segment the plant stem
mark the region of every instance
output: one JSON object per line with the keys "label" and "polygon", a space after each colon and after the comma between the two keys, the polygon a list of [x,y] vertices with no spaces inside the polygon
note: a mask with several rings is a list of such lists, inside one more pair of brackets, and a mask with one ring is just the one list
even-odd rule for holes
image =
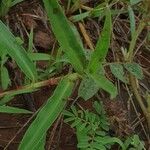
{"label": "plant stem", "polygon": [[137,101],[138,101],[139,104],[141,108],[143,113],[147,120],[149,130],[150,132],[150,112],[148,112],[148,107],[147,109],[143,102],[141,95],[139,93],[137,86],[135,77],[131,74],[130,73],[129,77],[132,89]]}
{"label": "plant stem", "polygon": [[[136,79],[130,72],[129,76],[129,80],[131,84],[132,89],[137,101],[138,102],[140,107],[141,107],[143,113],[147,121],[148,125],[148,128],[150,132],[150,112],[149,112],[147,107],[144,104],[141,96],[138,90],[137,83],[136,84]],[[129,48],[128,57],[127,62],[132,63],[133,61],[134,56],[133,53],[134,55],[134,50],[136,43],[137,40],[140,34],[144,28],[145,27],[145,23],[142,21],[144,20],[140,21],[139,25],[132,38]]]}
{"label": "plant stem", "polygon": [[58,77],[56,78],[51,78],[47,80],[42,81],[30,84],[30,85],[23,86],[19,87],[16,89],[11,90],[0,93],[0,97],[5,97],[3,96],[9,95],[13,96],[19,94],[24,93],[24,91],[31,91],[29,90],[33,91],[35,89],[46,86],[51,85],[56,85],[58,83],[61,78],[62,77]]}

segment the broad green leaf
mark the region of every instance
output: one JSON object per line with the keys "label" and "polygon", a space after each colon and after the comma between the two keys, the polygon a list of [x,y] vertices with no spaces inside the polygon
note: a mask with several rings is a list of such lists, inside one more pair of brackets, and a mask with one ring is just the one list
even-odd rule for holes
{"label": "broad green leaf", "polygon": [[111,13],[109,8],[107,8],[106,11],[106,17],[104,25],[103,30],[99,39],[96,45],[96,47],[93,53],[90,61],[89,64],[88,68],[91,73],[93,73],[97,72],[98,67],[99,69],[100,63],[102,63],[104,61],[107,54],[110,43],[111,34],[112,30],[112,26]]}
{"label": "broad green leaf", "polygon": [[7,68],[4,66],[2,66],[1,69],[1,85],[3,90],[6,90],[7,89],[9,84],[10,84],[10,80]]}
{"label": "broad green leaf", "polygon": [[13,35],[8,29],[2,22],[1,20],[0,22],[0,50],[2,49],[6,51],[7,51],[7,52],[12,58],[13,59],[15,60],[17,64],[25,74],[26,76],[32,80],[36,80],[37,76],[37,74],[36,69],[34,65],[28,56],[26,50],[25,52],[24,48],[19,45],[18,44],[16,41],[15,37]]}
{"label": "broad green leaf", "polygon": [[71,94],[73,88],[74,82],[67,78],[65,78],[61,80],[53,94],[48,100],[47,102],[39,112],[36,118],[32,123],[26,132],[19,147],[19,150],[33,150],[36,145],[37,145],[48,129],[53,123],[57,118],[63,109],[67,101],[66,100]]}
{"label": "broad green leaf", "polygon": [[117,78],[123,82],[127,83],[127,81],[124,75],[124,69],[122,65],[117,63],[115,64],[110,64],[110,68],[113,75]]}
{"label": "broad green leaf", "polygon": [[72,65],[77,72],[82,73],[83,73],[83,69],[85,68],[85,58],[83,45],[79,42],[69,22],[63,12],[57,0],[43,0],[45,7],[49,17],[52,28],[53,31],[60,45],[63,50],[67,55]]}
{"label": "broad green leaf", "polygon": [[111,96],[111,98],[115,98],[117,95],[117,89],[113,84],[113,83],[109,81],[106,77],[102,75],[100,76],[96,74],[92,74],[90,75],[92,79],[96,82],[99,87],[100,88],[104,90],[110,94]]}
{"label": "broad green leaf", "polygon": [[14,107],[6,106],[0,106],[0,113],[15,113],[13,114],[18,113],[22,114],[20,113],[24,114],[28,114],[33,112],[27,110]]}
{"label": "broad green leaf", "polygon": [[46,138],[46,132],[39,142],[34,148],[33,150],[45,150]]}
{"label": "broad green leaf", "polygon": [[99,87],[95,81],[91,78],[86,76],[87,77],[82,78],[84,79],[82,80],[78,90],[78,96],[84,99],[85,100],[87,100],[94,96],[98,91],[99,89]]}
{"label": "broad green leaf", "polygon": [[140,65],[136,63],[126,63],[128,64],[124,64],[124,67],[132,74],[137,78],[140,79],[144,78],[143,77],[143,73]]}

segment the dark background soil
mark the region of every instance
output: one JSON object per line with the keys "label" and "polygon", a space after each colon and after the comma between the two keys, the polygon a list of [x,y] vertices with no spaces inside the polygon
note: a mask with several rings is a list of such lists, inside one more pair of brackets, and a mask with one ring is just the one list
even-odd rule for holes
{"label": "dark background soil", "polygon": [[[25,41],[23,46],[27,47],[28,38],[28,34],[33,26],[34,32],[34,45],[37,51],[38,52],[49,53],[54,54],[55,52],[51,49],[54,49],[57,45],[55,38],[47,21],[47,17],[42,5],[42,3],[38,0],[28,0],[13,7],[8,14],[4,19],[7,24],[10,28],[13,33],[17,36],[21,36],[21,38]],[[114,135],[121,137],[125,137],[131,134],[135,133],[139,134],[142,140],[147,141],[147,137],[145,120],[138,106],[135,102],[141,121],[138,123],[133,121],[138,118],[133,106],[129,100],[129,96],[127,91],[124,85],[118,82],[120,88],[119,91],[119,95],[116,100],[111,101],[108,95],[104,91],[97,93],[103,102],[108,116],[111,123],[111,129]],[[14,115],[0,114],[0,149],[4,149],[6,145],[9,145],[7,150],[16,150],[20,141],[28,126],[24,127],[26,122],[32,116],[28,115]],[[70,126],[64,123],[62,117],[59,117],[48,132],[47,136],[47,140],[46,149],[55,150],[77,150],[77,141],[74,129],[70,128]],[[114,34],[115,38],[112,39],[111,49],[107,57],[108,62],[114,61],[116,57],[117,58],[122,59],[122,55],[119,49],[123,46],[128,48],[130,36],[126,33],[129,33],[129,24],[124,16],[119,16],[114,23]],[[24,108],[35,111],[46,102],[53,92],[55,88],[55,85],[42,88],[38,91],[30,94],[21,95],[16,97],[8,105]],[[139,83],[141,83],[141,88],[145,89],[143,85],[150,88],[150,82],[149,78],[150,64],[149,57],[150,51],[148,51],[146,47],[147,41],[141,45],[135,59],[135,61],[139,63],[144,69],[145,79]],[[94,44],[95,44],[98,38],[99,33],[102,29],[102,22],[97,19],[92,19],[90,18],[85,21],[85,27]],[[18,69],[19,68],[13,67],[13,62],[9,62],[7,67],[9,68],[9,72],[11,76],[12,84],[13,82],[11,89],[15,89],[19,86],[22,86],[22,78]],[[86,102],[80,99],[76,102],[80,105],[85,109],[92,109],[92,101],[98,98],[94,96],[94,98]],[[145,40],[144,32],[138,42],[137,47]],[[43,68],[47,65],[46,62],[38,62],[39,67]],[[86,4],[92,7],[99,1],[91,1]],[[108,69],[108,71],[107,77],[113,81],[117,80],[110,74]],[[65,1],[62,1],[62,5],[65,5]],[[23,127],[20,133],[16,133]],[[68,103],[68,107],[71,102],[71,99]],[[9,144],[9,143],[14,137],[14,140]],[[85,47],[89,48],[88,47],[85,42]],[[75,98],[76,92],[73,95]],[[78,23],[77,26],[78,29]]]}

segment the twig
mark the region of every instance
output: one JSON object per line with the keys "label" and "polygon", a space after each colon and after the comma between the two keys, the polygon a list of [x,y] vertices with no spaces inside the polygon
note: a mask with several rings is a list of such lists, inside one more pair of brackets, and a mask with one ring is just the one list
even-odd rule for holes
{"label": "twig", "polygon": [[84,26],[80,21],[78,24],[81,32],[87,44],[91,50],[94,50],[94,47],[92,42],[88,34],[87,33],[87,32]]}

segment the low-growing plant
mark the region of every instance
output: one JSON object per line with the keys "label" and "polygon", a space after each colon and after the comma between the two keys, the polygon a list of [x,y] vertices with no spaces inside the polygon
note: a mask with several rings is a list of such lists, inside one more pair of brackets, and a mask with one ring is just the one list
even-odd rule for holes
{"label": "low-growing plant", "polygon": [[131,136],[133,137],[129,137],[124,141],[116,137],[110,136],[109,133],[110,128],[109,124],[102,102],[97,102],[96,100],[93,104],[94,112],[89,112],[89,110],[81,110],[74,106],[72,106],[70,111],[67,110],[63,111],[63,113],[65,117],[65,122],[70,124],[71,127],[75,129],[78,141],[78,148],[82,150],[102,150],[111,149],[113,145],[119,144],[118,145],[120,146],[121,150],[146,150],[144,146],[144,143],[140,141],[139,137],[136,135]]}
{"label": "low-growing plant", "polygon": [[[132,40],[128,52],[124,50],[125,63],[119,62],[107,63],[105,59],[109,49],[112,31],[112,20],[113,10],[111,10],[109,5],[106,1],[98,7],[92,10],[94,17],[98,16],[103,11],[104,24],[103,29],[94,49],[89,54],[84,47],[82,42],[79,38],[79,35],[75,27],[66,17],[58,1],[50,0],[43,0],[43,2],[49,18],[53,32],[60,46],[58,50],[57,57],[55,58],[47,54],[35,53],[32,52],[32,37],[33,31],[31,31],[28,49],[28,52],[20,45],[16,39],[4,24],[0,21],[0,44],[1,84],[3,89],[6,90],[10,84],[9,74],[5,64],[9,57],[14,60],[24,74],[27,82],[25,82],[26,86],[16,90],[6,91],[0,94],[1,99],[0,101],[0,105],[5,107],[5,112],[15,112],[5,106],[15,95],[32,92],[43,86],[51,84],[51,79],[45,80],[45,76],[47,78],[51,76],[64,63],[71,67],[73,69],[68,74],[58,78],[59,82],[52,96],[47,101],[44,106],[40,108],[36,117],[27,130],[19,146],[19,150],[33,150],[39,148],[44,149],[44,145],[46,138],[46,132],[64,109],[67,103],[67,99],[71,96],[75,83],[79,80],[81,81],[78,92],[78,96],[86,100],[90,99],[92,97],[97,93],[99,89],[103,90],[110,94],[111,100],[117,96],[117,88],[111,81],[106,78],[105,73],[105,66],[109,66],[114,76],[118,79],[127,84],[129,79],[125,76],[125,72],[128,72],[132,78],[143,79],[143,74],[141,68],[137,63],[133,62],[133,51],[138,36],[141,32],[145,25],[142,20],[137,30],[135,29],[133,16],[132,7],[127,8],[130,14],[130,20],[132,31]],[[78,147],[82,149],[106,149],[111,147],[114,143],[118,143],[125,150],[125,146],[121,140],[115,137],[111,137],[108,133],[109,125],[107,120],[101,103],[94,102],[94,106],[96,113],[90,112],[87,110],[83,110],[77,111],[76,107],[72,107],[71,112],[65,110],[65,115],[69,116],[65,121],[72,122],[71,126],[76,128],[78,141]],[[35,66],[37,60],[45,60],[54,62],[45,70],[40,70]],[[150,118],[147,114],[146,106],[139,100],[139,103],[143,111],[146,116],[147,120]],[[73,16],[75,21],[88,17],[91,12],[90,10],[87,15]],[[19,111],[16,107],[16,112],[20,112]]]}

